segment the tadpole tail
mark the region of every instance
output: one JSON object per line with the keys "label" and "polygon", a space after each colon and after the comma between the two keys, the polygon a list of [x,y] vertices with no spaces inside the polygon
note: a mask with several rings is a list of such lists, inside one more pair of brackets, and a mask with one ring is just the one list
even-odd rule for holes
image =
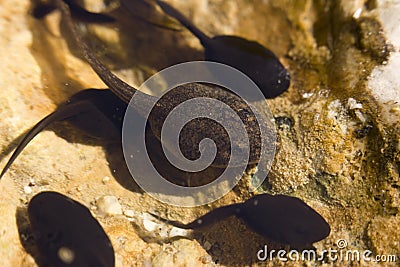
{"label": "tadpole tail", "polygon": [[152,26],[173,31],[180,31],[184,28],[181,24],[174,19],[164,13],[160,14],[156,8],[157,4],[153,1],[139,0],[141,1],[125,0],[120,0],[120,7],[124,9],[132,16]]}
{"label": "tadpole tail", "polygon": [[93,106],[89,105],[86,100],[79,100],[73,103],[71,99],[71,102],[65,104],[58,107],[55,111],[44,118],[40,121],[32,128],[28,132],[23,138],[15,150],[0,174],[0,180],[7,171],[18,156],[34,137],[52,123],[58,121],[64,120],[82,113],[89,111]]}
{"label": "tadpole tail", "polygon": [[66,21],[66,23],[72,34],[76,42],[81,49],[85,58],[90,65],[97,74],[102,80],[110,89],[115,94],[126,103],[129,103],[134,94],[137,92],[137,89],[132,87],[120,79],[116,76],[104,65],[97,59],[91,51],[89,47],[83,39],[76,25],[71,16],[71,12],[69,7],[64,1],[66,0],[58,0],[58,3]]}
{"label": "tadpole tail", "polygon": [[168,224],[179,228],[186,229],[199,229],[208,227],[214,225],[214,224],[231,216],[236,215],[239,211],[241,204],[234,204],[230,205],[217,208],[211,211],[191,222],[187,224],[184,224],[178,221],[171,221],[150,213],[153,216],[157,218],[161,221]]}
{"label": "tadpole tail", "polygon": [[159,0],[155,0],[156,2],[165,13],[173,17],[177,20],[198,38],[203,46],[207,46],[208,45],[210,40],[211,40],[209,36],[208,36],[198,28],[191,22],[181,13],[176,9],[163,1]]}

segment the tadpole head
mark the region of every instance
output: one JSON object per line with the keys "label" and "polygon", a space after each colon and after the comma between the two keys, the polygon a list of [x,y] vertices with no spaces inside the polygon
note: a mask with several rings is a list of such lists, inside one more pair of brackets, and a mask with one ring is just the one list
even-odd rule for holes
{"label": "tadpole head", "polygon": [[298,248],[307,248],[311,247],[312,243],[319,241],[327,237],[330,232],[330,227],[323,217],[300,199],[294,197],[282,195],[276,195],[262,194],[254,197],[242,204],[241,211],[238,216],[252,229],[256,232],[267,238],[282,244],[286,244]]}
{"label": "tadpole head", "polygon": [[28,206],[28,212],[30,224],[40,253],[44,260],[53,266],[92,266],[113,267],[115,261],[113,248],[108,237],[96,219],[91,214],[87,208],[78,202],[59,193],[50,191],[48,192],[42,192],[33,197]]}
{"label": "tadpole head", "polygon": [[[226,64],[239,70],[248,76],[259,88],[262,92],[265,98],[274,98],[287,91],[290,85],[290,75],[288,70],[283,65],[274,53],[259,43],[237,36],[216,36],[209,41],[209,45],[205,46],[205,56],[206,60],[214,61]],[[252,98],[246,100],[256,101],[261,99],[250,99]]]}
{"label": "tadpole head", "polygon": [[[290,74],[286,68],[281,64],[279,60],[276,60],[265,65],[265,70],[271,69],[270,72],[261,73],[257,73],[254,79],[254,81],[260,88],[266,98],[274,98],[284,93],[289,88],[290,84]],[[260,69],[263,70],[262,66]]]}

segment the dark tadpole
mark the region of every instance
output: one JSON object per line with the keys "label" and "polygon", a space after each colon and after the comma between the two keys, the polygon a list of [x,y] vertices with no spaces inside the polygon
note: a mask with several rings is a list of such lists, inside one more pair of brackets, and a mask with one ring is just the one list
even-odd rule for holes
{"label": "dark tadpole", "polygon": [[311,248],[313,243],[321,240],[327,237],[330,232],[330,227],[323,217],[304,202],[298,198],[284,195],[280,195],[260,194],[251,198],[245,202],[221,207],[213,210],[190,223],[186,224],[176,221],[169,221],[165,219],[159,218],[163,221],[180,228],[187,229],[203,229],[231,216],[235,216],[242,220],[249,228],[268,239],[285,245],[289,245],[294,248]]}
{"label": "dark tadpole", "polygon": [[56,192],[47,191],[49,192],[42,192],[34,196],[29,203],[28,208],[29,219],[38,249],[43,259],[52,266],[61,267],[79,267],[83,266],[104,267],[111,267],[115,265],[115,259],[113,247],[107,235],[97,220],[93,217],[88,209],[78,202],[68,197]]}
{"label": "dark tadpole", "polygon": [[286,91],[290,84],[290,77],[289,73],[274,54],[268,49],[257,42],[248,40],[238,36],[232,36],[222,35],[211,38],[199,29],[177,10],[163,1],[155,0],[164,12],[176,19],[199,39],[205,50],[205,59],[209,61],[213,61],[229,65],[241,71],[250,77],[260,89],[266,98],[273,98],[278,96]]}

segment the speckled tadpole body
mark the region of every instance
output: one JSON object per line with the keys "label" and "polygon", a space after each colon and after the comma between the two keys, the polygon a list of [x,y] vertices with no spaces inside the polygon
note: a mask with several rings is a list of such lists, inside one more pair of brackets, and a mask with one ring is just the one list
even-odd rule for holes
{"label": "speckled tadpole body", "polygon": [[241,37],[224,35],[218,36],[211,38],[203,32],[192,23],[177,10],[163,1],[155,0],[165,13],[176,19],[199,39],[205,50],[205,59],[209,61],[213,61],[229,65],[241,71],[250,77],[260,89],[266,98],[274,98],[286,91],[290,84],[290,77],[289,73],[284,67],[276,56],[271,51],[255,41],[251,41]]}
{"label": "speckled tadpole body", "polygon": [[111,242],[101,226],[86,207],[74,200],[57,192],[47,191],[49,192],[42,192],[34,196],[29,203],[28,208],[29,221],[40,253],[43,257],[51,266],[60,267],[113,267],[115,263],[114,251]]}
{"label": "speckled tadpole body", "polygon": [[323,217],[304,202],[298,198],[284,195],[259,194],[242,203],[225,206],[215,209],[197,219],[190,223],[186,224],[176,221],[169,221],[164,219],[160,219],[176,227],[187,229],[201,229],[207,227],[231,216],[235,216],[239,218],[251,229],[257,233],[269,239],[282,244],[289,245],[296,248],[308,248],[312,247],[312,243],[319,241],[327,237],[330,232],[330,227]]}

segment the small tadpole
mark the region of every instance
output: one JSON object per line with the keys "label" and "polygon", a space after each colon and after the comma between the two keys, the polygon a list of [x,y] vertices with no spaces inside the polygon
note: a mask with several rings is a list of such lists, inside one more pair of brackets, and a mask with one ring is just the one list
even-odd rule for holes
{"label": "small tadpole", "polygon": [[[205,50],[205,60],[226,64],[239,70],[251,78],[260,89],[266,98],[274,98],[285,92],[290,87],[290,75],[274,53],[256,41],[252,41],[238,36],[230,36],[226,35],[216,36],[211,38],[198,28],[176,9],[165,2],[160,0],[155,0],[163,11],[177,20],[198,38]],[[250,100],[260,100],[258,99],[247,99]]]}
{"label": "small tadpole", "polygon": [[190,223],[184,224],[178,221],[170,221],[156,216],[158,219],[176,227],[187,229],[200,230],[219,222],[231,216],[235,216],[242,220],[250,229],[266,238],[285,245],[300,249],[305,248],[311,248],[313,243],[321,240],[327,237],[330,233],[330,227],[323,217],[304,202],[298,198],[284,195],[271,195],[266,193],[257,195],[242,203],[225,206],[217,208],[211,211]]}
{"label": "small tadpole", "polygon": [[56,192],[50,191],[45,191],[34,196],[30,201],[28,205],[28,211],[29,219],[38,249],[44,260],[52,266],[63,267],[99,266],[100,267],[111,267],[115,266],[115,261],[114,250],[110,240],[97,220],[93,217],[88,209],[78,202],[66,196]]}

